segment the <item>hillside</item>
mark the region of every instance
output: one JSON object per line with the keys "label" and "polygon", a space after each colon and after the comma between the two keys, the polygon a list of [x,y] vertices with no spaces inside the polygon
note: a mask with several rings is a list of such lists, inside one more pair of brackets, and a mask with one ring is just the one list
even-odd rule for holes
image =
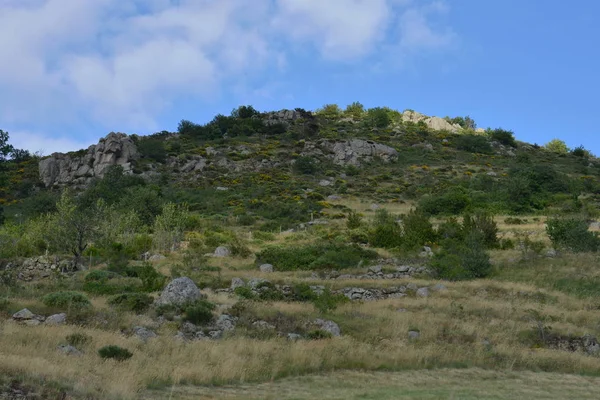
{"label": "hillside", "polygon": [[[461,398],[564,398],[564,393],[594,393],[600,364],[597,317],[600,292],[600,236],[600,161],[583,148],[569,150],[557,140],[545,146],[520,142],[511,131],[499,128],[479,129],[470,117],[429,117],[410,110],[368,109],[355,102],[343,110],[331,104],[313,112],[300,109],[261,113],[246,105],[202,125],[183,120],[176,131],[144,136],[111,133],[86,150],[43,157],[26,154],[1,161],[3,221],[0,231],[0,377],[0,397],[28,393],[36,398],[311,398],[394,398],[399,389],[417,398],[446,398],[460,392]],[[500,382],[495,386],[471,384],[477,378]]]}

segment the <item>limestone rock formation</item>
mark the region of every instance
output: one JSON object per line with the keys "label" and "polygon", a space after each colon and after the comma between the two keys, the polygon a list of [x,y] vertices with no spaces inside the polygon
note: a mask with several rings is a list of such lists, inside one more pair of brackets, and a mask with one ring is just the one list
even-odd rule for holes
{"label": "limestone rock formation", "polygon": [[108,168],[114,165],[121,165],[126,173],[131,172],[132,168],[132,162],[139,158],[139,153],[133,139],[125,134],[111,132],[96,145],[92,145],[83,153],[72,153],[68,154],[56,153],[40,161],[39,166],[40,178],[46,187],[70,184],[86,185],[94,177],[102,178]]}
{"label": "limestone rock formation", "polygon": [[390,162],[396,160],[398,156],[397,151],[391,147],[370,140],[356,139],[344,140],[339,141],[325,140],[318,141],[314,149],[309,146],[308,151],[317,149],[324,153],[332,158],[334,163],[345,166],[350,165],[359,166],[362,161],[368,161],[378,157],[385,162]]}
{"label": "limestone rock formation", "polygon": [[434,117],[429,117],[425,115],[411,110],[403,111],[402,118],[403,122],[409,122],[418,123],[422,121],[431,129],[436,130],[447,130],[451,132],[457,132],[463,128],[457,124],[453,124],[442,118],[433,116]]}

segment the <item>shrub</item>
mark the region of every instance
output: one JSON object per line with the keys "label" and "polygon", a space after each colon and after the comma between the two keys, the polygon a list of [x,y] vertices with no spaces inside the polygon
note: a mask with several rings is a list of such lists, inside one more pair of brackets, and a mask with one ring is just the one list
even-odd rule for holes
{"label": "shrub", "polygon": [[154,300],[151,296],[143,293],[125,293],[115,296],[108,300],[108,303],[121,309],[138,313],[141,313],[147,310],[152,304]]}
{"label": "shrub", "polygon": [[349,299],[345,295],[341,294],[333,294],[328,287],[326,288],[321,295],[315,297],[312,301],[315,307],[319,312],[324,313],[335,310],[340,304],[348,303]]}
{"label": "shrub", "polygon": [[373,227],[369,235],[369,243],[375,247],[390,248],[400,247],[402,244],[403,233],[402,228],[398,223],[395,216],[391,214],[385,209],[380,209],[376,211]]}
{"label": "shrub", "polygon": [[543,147],[552,152],[560,154],[567,154],[569,151],[569,149],[565,142],[561,140],[557,139],[553,139],[545,145]]}
{"label": "shrub", "polygon": [[431,261],[431,268],[437,273],[440,278],[450,280],[461,280],[481,278],[488,276],[492,269],[489,256],[486,252],[482,238],[476,233],[472,233],[462,242],[451,240],[446,242],[444,247],[441,252],[437,253]]}
{"label": "shrub", "polygon": [[250,288],[241,286],[234,289],[234,293],[240,297],[244,299],[252,300],[256,298],[255,294]]}
{"label": "shrub", "polygon": [[46,306],[64,309],[67,308],[83,308],[91,306],[89,299],[83,294],[77,292],[69,291],[61,291],[57,292],[51,293],[45,296],[42,301]]}
{"label": "shrub", "polygon": [[268,247],[256,255],[259,264],[267,263],[277,265],[278,269],[282,271],[303,270],[313,270],[329,268],[334,269],[344,269],[358,266],[362,262],[373,259],[377,257],[377,253],[371,250],[364,249],[355,245],[349,245],[329,243],[312,244],[294,247],[284,247],[278,246]]}
{"label": "shrub", "polygon": [[547,233],[556,249],[565,249],[569,251],[578,252],[598,251],[600,247],[600,239],[597,233],[589,231],[588,223],[585,220],[577,218],[552,218],[547,221]]}
{"label": "shrub", "polygon": [[83,346],[91,342],[92,338],[92,337],[86,334],[80,333],[75,333],[73,334],[67,335],[65,339],[68,344],[72,346],[77,347]]}
{"label": "shrub", "polygon": [[433,215],[455,215],[463,213],[471,204],[471,199],[468,193],[465,189],[459,187],[455,187],[439,195],[424,196],[419,202],[418,209],[425,213]]}
{"label": "shrub", "polygon": [[212,311],[214,310],[215,306],[214,304],[203,300],[201,300],[185,306],[184,311],[183,319],[194,324],[201,325],[210,323],[213,319]]}
{"label": "shrub", "polygon": [[490,135],[491,139],[497,141],[506,146],[516,147],[516,143],[513,132],[499,128],[490,131]]}
{"label": "shrub", "polygon": [[583,158],[587,158],[590,156],[590,152],[587,150],[582,146],[579,146],[571,150],[571,154],[577,157]]}
{"label": "shrub", "polygon": [[367,111],[367,120],[370,125],[377,128],[385,128],[389,126],[391,122],[391,118],[387,109],[378,107],[372,108]]}
{"label": "shrub", "polygon": [[157,136],[149,136],[138,141],[137,145],[139,151],[142,155],[144,157],[160,163],[164,162],[167,157],[167,152],[164,145],[164,139]]}
{"label": "shrub", "polygon": [[498,232],[498,227],[491,214],[480,213],[474,216],[469,215],[465,215],[463,221],[463,229],[465,233],[464,236],[467,237],[470,233],[475,232],[482,238],[483,245],[488,248],[495,248],[499,245]]}
{"label": "shrub", "polygon": [[306,335],[307,338],[311,340],[331,339],[333,337],[332,333],[319,329],[308,332]]}
{"label": "shrub", "polygon": [[98,351],[99,356],[104,359],[113,359],[120,362],[129,359],[134,355],[130,351],[124,348],[114,345],[110,345],[101,348]]}
{"label": "shrub", "polygon": [[354,211],[350,211],[348,215],[347,224],[347,228],[350,229],[357,229],[361,227],[362,225],[362,219],[363,219],[362,215]]}
{"label": "shrub", "polygon": [[485,136],[469,134],[465,134],[457,137],[455,143],[457,149],[466,151],[474,153],[489,154],[493,152],[492,148],[488,140]]}
{"label": "shrub", "polygon": [[402,216],[402,221],[404,230],[403,241],[403,247],[410,250],[420,247],[426,244],[435,242],[437,238],[437,235],[430,221],[429,217],[420,212],[412,210],[407,215]]}
{"label": "shrub", "polygon": [[295,172],[302,174],[309,175],[314,175],[317,171],[317,167],[315,161],[312,157],[304,156],[296,159],[295,163],[293,164],[293,168]]}

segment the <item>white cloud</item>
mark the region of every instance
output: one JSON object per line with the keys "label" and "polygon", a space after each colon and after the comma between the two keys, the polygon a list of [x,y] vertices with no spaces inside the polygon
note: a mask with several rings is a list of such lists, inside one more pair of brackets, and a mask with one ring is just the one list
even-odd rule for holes
{"label": "white cloud", "polygon": [[55,152],[62,152],[75,151],[89,147],[92,141],[63,137],[51,137],[47,134],[28,132],[10,132],[9,143],[19,149],[26,149],[33,153],[38,152],[44,155],[49,155]]}
{"label": "white cloud", "polygon": [[452,39],[450,32],[434,30],[428,20],[430,14],[445,11],[445,3],[436,0],[427,7],[413,5],[410,0],[225,0],[0,0],[0,92],[0,119],[14,127],[35,125],[35,120],[58,126],[82,121],[137,130],[156,129],[156,117],[181,97],[218,96],[222,87],[248,86],[253,74],[289,71],[289,60],[296,50],[308,45],[327,61],[359,62],[366,57],[378,54],[391,31],[400,31],[400,44],[409,49],[445,47]]}

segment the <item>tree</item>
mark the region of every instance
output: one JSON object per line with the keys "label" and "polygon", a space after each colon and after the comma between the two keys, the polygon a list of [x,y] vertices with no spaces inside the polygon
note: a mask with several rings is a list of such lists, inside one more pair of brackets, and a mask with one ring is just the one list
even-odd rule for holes
{"label": "tree", "polygon": [[83,253],[91,242],[96,238],[99,229],[98,222],[99,214],[97,205],[87,208],[78,207],[72,194],[67,190],[65,190],[56,205],[57,211],[51,219],[50,229],[55,229],[53,236],[53,241],[54,247],[58,250],[72,253],[77,266]]}
{"label": "tree", "polygon": [[2,130],[0,130],[0,161],[2,161],[6,160],[9,155],[13,152],[14,148],[13,146],[8,143],[9,137],[9,133]]}
{"label": "tree", "polygon": [[338,105],[336,104],[327,104],[322,107],[323,108],[316,110],[316,114],[320,115],[328,119],[336,119],[340,117],[342,113],[342,111]]}
{"label": "tree", "polygon": [[517,147],[514,135],[512,131],[505,130],[501,128],[496,128],[498,129],[490,130],[489,132],[491,139],[496,141],[506,146]]}
{"label": "tree", "polygon": [[379,107],[375,107],[377,108],[372,108],[367,111],[367,117],[369,124],[373,127],[381,128],[385,128],[389,126],[391,122],[391,118],[387,109]]}
{"label": "tree", "polygon": [[365,113],[365,109],[363,105],[359,102],[353,102],[352,104],[348,105],[344,111],[344,114],[357,120],[361,118]]}
{"label": "tree", "polygon": [[547,150],[555,153],[562,154],[567,154],[569,151],[569,149],[565,142],[561,140],[557,139],[553,139],[544,146]]}
{"label": "tree", "polygon": [[159,251],[173,251],[182,239],[184,231],[189,219],[189,213],[187,204],[179,205],[172,203],[168,203],[163,206],[162,213],[156,217],[154,224],[154,247]]}

